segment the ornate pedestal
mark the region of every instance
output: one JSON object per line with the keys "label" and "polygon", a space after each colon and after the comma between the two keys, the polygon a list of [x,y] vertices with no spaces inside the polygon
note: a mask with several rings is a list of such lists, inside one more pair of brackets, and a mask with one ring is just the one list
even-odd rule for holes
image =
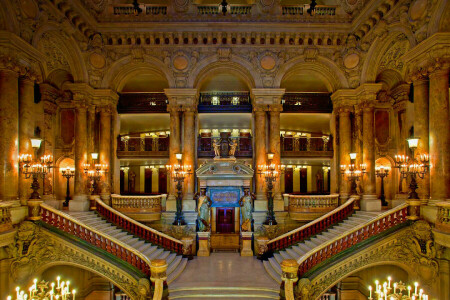
{"label": "ornate pedestal", "polygon": [[210,256],[210,249],[209,244],[210,232],[198,232],[197,235],[198,235],[199,243],[199,248],[197,252],[197,256]]}
{"label": "ornate pedestal", "polygon": [[241,237],[242,241],[241,250],[240,252],[241,256],[253,256],[253,252],[251,248],[251,244],[252,240],[253,232],[241,232]]}

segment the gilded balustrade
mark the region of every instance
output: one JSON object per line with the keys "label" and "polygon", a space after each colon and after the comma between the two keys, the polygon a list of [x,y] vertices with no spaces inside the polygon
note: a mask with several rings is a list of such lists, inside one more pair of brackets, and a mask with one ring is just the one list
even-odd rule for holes
{"label": "gilded balustrade", "polygon": [[117,210],[123,212],[140,212],[138,213],[153,212],[160,213],[162,209],[162,204],[161,206],[162,199],[168,195],[141,196],[125,196],[113,194],[111,196],[112,203],[112,207]]}
{"label": "gilded balustrade", "polygon": [[338,207],[339,198],[339,194],[332,194],[330,195],[288,195],[289,203],[289,210],[290,218],[295,220],[304,221],[308,221],[313,220],[334,209]]}
{"label": "gilded balustrade", "polygon": [[448,202],[442,202],[435,204],[438,208],[437,217],[435,226],[436,230],[438,230],[445,233],[450,234],[450,203]]}
{"label": "gilded balustrade", "polygon": [[11,229],[12,229],[11,210],[12,203],[1,203],[0,206],[0,233],[3,232],[7,231]]}

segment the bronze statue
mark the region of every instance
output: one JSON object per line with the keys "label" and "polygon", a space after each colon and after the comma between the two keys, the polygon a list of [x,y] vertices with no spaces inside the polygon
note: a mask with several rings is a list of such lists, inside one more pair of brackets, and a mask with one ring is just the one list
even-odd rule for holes
{"label": "bronze statue", "polygon": [[200,194],[198,197],[198,231],[202,232],[206,232],[210,230],[210,208],[212,204],[212,202],[210,198],[206,195],[206,188],[201,188]]}
{"label": "bronze statue", "polygon": [[257,198],[254,196],[255,195],[250,193],[249,188],[244,188],[244,194],[239,201],[239,204],[241,208],[242,223],[241,228],[242,231],[245,232],[251,231],[252,214],[253,210],[253,201]]}

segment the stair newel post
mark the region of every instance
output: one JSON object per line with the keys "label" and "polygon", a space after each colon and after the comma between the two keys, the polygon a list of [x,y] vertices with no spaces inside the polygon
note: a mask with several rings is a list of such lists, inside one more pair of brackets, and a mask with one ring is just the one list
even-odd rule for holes
{"label": "stair newel post", "polygon": [[295,260],[291,259],[283,260],[281,264],[282,274],[281,278],[282,280],[280,288],[280,300],[292,300],[296,299],[294,291],[295,291],[295,285],[298,280],[298,274],[299,264]]}
{"label": "stair newel post", "polygon": [[150,279],[152,283],[151,291],[153,295],[153,299],[157,299],[168,300],[169,298],[169,293],[167,281],[167,275],[166,273],[168,265],[165,259],[155,259],[151,261],[150,267],[151,273]]}

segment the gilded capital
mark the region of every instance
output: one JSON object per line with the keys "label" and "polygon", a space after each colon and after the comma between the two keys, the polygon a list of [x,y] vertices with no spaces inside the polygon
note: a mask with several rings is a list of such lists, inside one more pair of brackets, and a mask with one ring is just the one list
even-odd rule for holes
{"label": "gilded capital", "polygon": [[253,105],[253,112],[256,113],[260,113],[268,111],[268,105],[256,104],[257,105]]}
{"label": "gilded capital", "polygon": [[271,113],[281,113],[279,112],[283,111],[283,107],[282,104],[272,104],[274,105],[269,105],[268,107],[268,111]]}

